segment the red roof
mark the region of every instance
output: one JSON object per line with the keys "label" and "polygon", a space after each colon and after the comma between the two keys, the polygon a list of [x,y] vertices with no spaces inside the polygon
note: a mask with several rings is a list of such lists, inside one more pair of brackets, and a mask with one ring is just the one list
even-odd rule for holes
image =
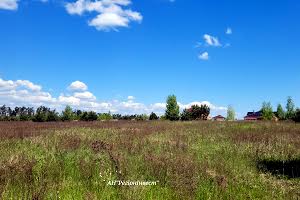
{"label": "red roof", "polygon": [[214,119],[224,119],[226,118],[221,115],[219,115],[214,117],[212,118]]}

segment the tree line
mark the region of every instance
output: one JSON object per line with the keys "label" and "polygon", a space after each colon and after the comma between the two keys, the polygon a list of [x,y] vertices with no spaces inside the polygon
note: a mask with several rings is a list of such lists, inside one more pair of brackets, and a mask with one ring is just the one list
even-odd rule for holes
{"label": "tree line", "polygon": [[91,111],[73,110],[70,106],[66,106],[64,110],[60,113],[55,110],[45,106],[41,106],[36,109],[32,107],[19,107],[11,108],[4,105],[0,107],[0,121],[26,121],[43,122],[66,121],[70,121],[77,120],[84,121],[107,120],[156,120],[160,118],[154,113],[149,116],[142,114],[138,115],[138,114],[131,115],[111,114],[110,112],[106,113],[98,113]]}
{"label": "tree line", "polygon": [[[193,105],[189,108],[187,108],[180,112],[179,106],[175,95],[168,95],[166,102],[166,109],[164,115],[160,116],[153,112],[149,115],[143,114],[126,115],[107,113],[98,113],[91,111],[73,110],[70,106],[66,106],[64,110],[60,113],[53,109],[43,106],[41,106],[36,109],[32,107],[18,107],[12,108],[4,105],[0,107],[0,121],[29,121],[40,122],[63,121],[69,121],[78,120],[82,121],[109,120],[135,120],[139,121],[148,120],[159,120],[157,119],[174,121],[183,120],[181,121],[201,120],[207,120],[210,113],[210,107],[207,105]],[[300,123],[300,109],[295,107],[295,105],[291,97],[288,97],[285,109],[283,109],[282,105],[278,104],[276,113],[274,112],[270,102],[263,102],[261,110],[263,120],[271,120],[275,117],[280,120],[292,120]],[[231,121],[235,120],[235,112],[233,106],[228,106],[226,120]]]}
{"label": "tree line", "polygon": [[290,97],[288,97],[287,100],[285,108],[285,110],[281,104],[278,104],[275,112],[274,113],[273,108],[270,102],[263,102],[261,110],[263,120],[272,120],[276,117],[279,120],[284,121],[282,120],[287,120],[291,121],[300,122],[300,109],[295,107],[295,105],[293,99]]}

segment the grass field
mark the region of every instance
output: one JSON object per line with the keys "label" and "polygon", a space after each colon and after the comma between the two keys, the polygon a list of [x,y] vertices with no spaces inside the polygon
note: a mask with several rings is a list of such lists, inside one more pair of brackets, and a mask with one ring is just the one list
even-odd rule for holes
{"label": "grass field", "polygon": [[[268,123],[260,122],[256,123],[236,122],[169,122],[165,121],[149,122],[120,121],[116,122],[93,122],[45,123],[21,122],[0,122],[0,192],[2,199],[173,199],[300,199],[300,125],[292,123]],[[156,184],[146,186],[110,185],[109,181],[115,180],[130,181],[152,181]]]}

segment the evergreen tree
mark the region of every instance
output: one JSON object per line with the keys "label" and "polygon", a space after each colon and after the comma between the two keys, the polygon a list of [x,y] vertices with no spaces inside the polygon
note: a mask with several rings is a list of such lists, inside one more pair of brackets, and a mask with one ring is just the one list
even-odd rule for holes
{"label": "evergreen tree", "polygon": [[175,95],[169,95],[167,99],[166,111],[165,112],[166,119],[173,121],[179,120],[179,107],[177,103],[177,100]]}
{"label": "evergreen tree", "polygon": [[276,115],[277,116],[279,120],[284,120],[285,118],[285,112],[281,104],[278,104],[277,108]]}
{"label": "evergreen tree", "polygon": [[160,118],[153,112],[152,112],[149,117],[149,120],[157,120]]}
{"label": "evergreen tree", "polygon": [[74,118],[74,114],[71,107],[67,105],[62,113],[62,115],[61,119],[64,121],[70,121],[74,120],[75,116]]}

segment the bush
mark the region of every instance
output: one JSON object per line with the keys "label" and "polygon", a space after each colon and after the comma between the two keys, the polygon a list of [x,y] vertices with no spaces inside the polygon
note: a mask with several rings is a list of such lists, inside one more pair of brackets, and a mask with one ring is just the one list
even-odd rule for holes
{"label": "bush", "polygon": [[295,113],[294,121],[299,123],[300,121],[300,109],[297,109]]}
{"label": "bush", "polygon": [[135,120],[139,121],[143,121],[148,120],[148,116],[145,114],[140,114],[142,115],[137,115],[135,116]]}

